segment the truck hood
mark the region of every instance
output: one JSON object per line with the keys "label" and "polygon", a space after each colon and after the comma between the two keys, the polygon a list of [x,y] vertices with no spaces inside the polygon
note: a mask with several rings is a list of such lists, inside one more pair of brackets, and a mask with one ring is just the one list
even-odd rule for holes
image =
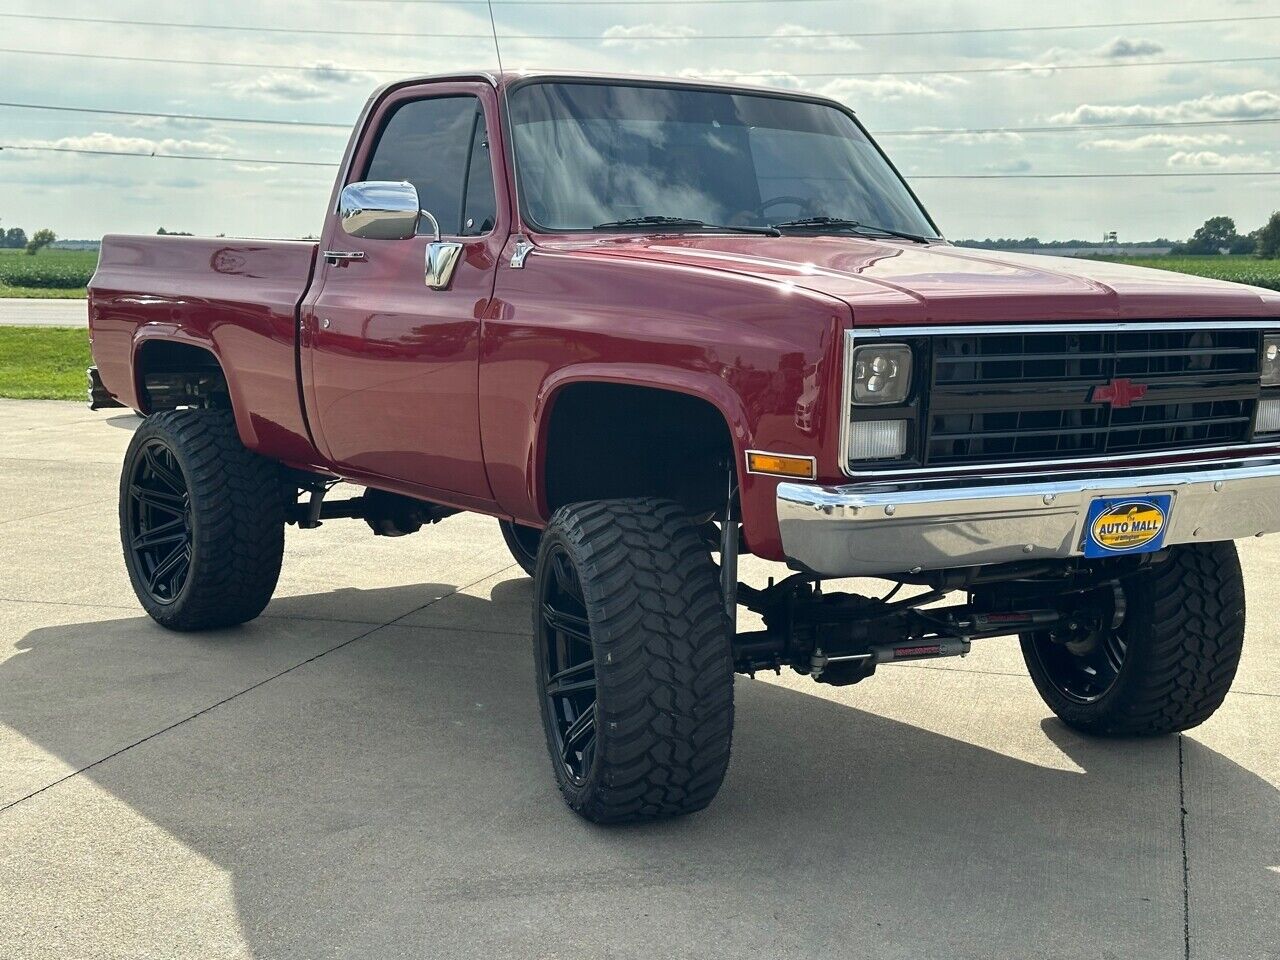
{"label": "truck hood", "polygon": [[740,274],[837,298],[851,307],[856,325],[1081,320],[1115,321],[1141,319],[1280,316],[1280,294],[1259,288],[1148,268],[1079,259],[992,252],[951,246],[837,236],[670,235],[539,239],[538,248],[575,255],[627,259]]}

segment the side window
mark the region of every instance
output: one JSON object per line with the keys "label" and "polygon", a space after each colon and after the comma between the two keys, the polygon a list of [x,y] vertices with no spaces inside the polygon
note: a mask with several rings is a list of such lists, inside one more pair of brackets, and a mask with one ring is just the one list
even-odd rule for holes
{"label": "side window", "polygon": [[477,109],[475,120],[463,206],[462,235],[473,236],[483,235],[494,228],[496,221],[496,202],[488,137],[483,112]]}
{"label": "side window", "polygon": [[492,228],[495,203],[488,149],[476,149],[485,140],[482,108],[474,96],[458,96],[411,101],[398,107],[384,124],[363,178],[367,180],[407,180],[417,188],[421,207],[437,218],[445,235],[478,235]]}

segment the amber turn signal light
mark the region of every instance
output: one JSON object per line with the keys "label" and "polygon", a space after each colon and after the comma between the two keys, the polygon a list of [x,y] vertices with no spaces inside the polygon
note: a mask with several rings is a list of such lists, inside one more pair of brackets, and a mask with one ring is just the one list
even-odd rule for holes
{"label": "amber turn signal light", "polygon": [[816,458],[810,457],[778,454],[759,451],[747,451],[747,465],[749,473],[806,479],[814,479],[816,475]]}

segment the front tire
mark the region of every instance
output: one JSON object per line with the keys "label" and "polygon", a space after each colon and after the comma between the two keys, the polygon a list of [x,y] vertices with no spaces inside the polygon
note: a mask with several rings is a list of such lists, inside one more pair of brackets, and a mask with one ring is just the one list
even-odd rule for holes
{"label": "front tire", "polygon": [[536,528],[517,524],[501,519],[499,523],[504,540],[514,559],[524,572],[531,577],[534,575],[542,531]]}
{"label": "front tire", "polygon": [[724,610],[715,567],[693,521],[674,502],[645,498],[578,503],[560,508],[542,535],[535,574],[534,637],[538,695],[555,778],[567,805],[588,820],[605,824],[654,820],[700,811],[714,798],[728,766],[733,718],[733,673],[729,622]]}
{"label": "front tire", "polygon": [[1174,546],[1166,560],[1123,581],[1123,619],[1119,626],[1070,643],[1055,642],[1046,632],[1021,636],[1022,651],[1033,681],[1045,702],[1067,725],[1086,733],[1103,736],[1156,736],[1181,731],[1205,722],[1223,702],[1236,672],[1244,640],[1245,608],[1243,580],[1234,542]]}
{"label": "front tire", "polygon": [[273,594],[282,563],[285,502],[279,469],[275,463],[252,453],[241,444],[230,412],[206,410],[172,410],[149,416],[135,432],[125,456],[120,489],[120,526],[125,562],[134,591],[147,613],[160,625],[179,632],[212,629],[243,623],[261,614]]}

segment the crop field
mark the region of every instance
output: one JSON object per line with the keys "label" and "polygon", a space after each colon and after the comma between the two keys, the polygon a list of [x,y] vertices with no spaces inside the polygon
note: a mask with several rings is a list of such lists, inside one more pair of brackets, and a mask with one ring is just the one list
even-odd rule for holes
{"label": "crop field", "polygon": [[21,249],[1,249],[0,254],[0,297],[76,298],[85,296],[85,288],[96,267],[98,253],[94,250],[76,250],[44,249],[34,256],[29,256]]}
{"label": "crop field", "polygon": [[1280,260],[1275,259],[1265,260],[1249,256],[1158,256],[1133,258],[1117,257],[1097,257],[1093,259],[1173,271],[1257,286],[1280,291]]}

